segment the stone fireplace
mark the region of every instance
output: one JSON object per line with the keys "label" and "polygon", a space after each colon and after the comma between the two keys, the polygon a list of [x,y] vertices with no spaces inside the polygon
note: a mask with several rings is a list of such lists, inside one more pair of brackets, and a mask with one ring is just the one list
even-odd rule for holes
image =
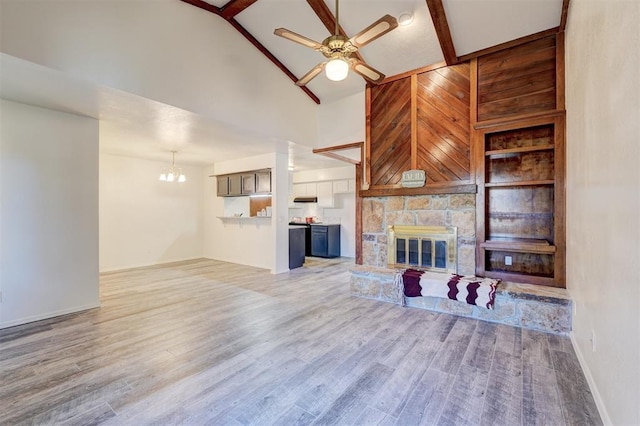
{"label": "stone fireplace", "polygon": [[[350,282],[351,295],[401,304],[413,307],[554,333],[567,334],[571,329],[571,302],[565,289],[504,282],[498,287],[494,311],[443,298],[423,297],[405,298],[396,284],[397,270],[413,266],[406,257],[404,265],[398,265],[396,247],[388,227],[400,230],[434,228],[456,228],[456,237],[448,244],[455,246],[457,258],[453,263],[459,275],[475,275],[476,209],[475,194],[447,194],[443,195],[371,197],[362,199],[362,251],[363,265],[356,265],[352,271]],[[413,251],[413,261],[429,249],[420,249],[421,236],[407,237],[404,233],[405,256]],[[432,253],[431,259],[434,264],[437,254]],[[409,247],[410,238],[415,240],[413,247]],[[448,274],[452,270],[442,270]]]}
{"label": "stone fireplace", "polygon": [[462,275],[473,275],[475,271],[475,236],[476,232],[475,213],[475,194],[448,194],[443,195],[376,197],[363,199],[362,223],[363,235],[362,249],[363,257],[363,265],[382,268],[387,268],[389,264],[389,242],[388,231],[390,226],[406,225],[424,227],[455,227],[457,231],[457,240],[455,246],[457,257],[456,271]]}

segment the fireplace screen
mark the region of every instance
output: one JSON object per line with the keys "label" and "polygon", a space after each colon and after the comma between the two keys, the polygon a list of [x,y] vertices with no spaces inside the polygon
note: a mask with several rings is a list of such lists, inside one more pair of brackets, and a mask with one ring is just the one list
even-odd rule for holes
{"label": "fireplace screen", "polygon": [[457,237],[457,227],[436,227],[394,225],[389,227],[389,248],[388,259],[389,267],[410,267],[429,270],[444,271],[456,273],[457,269],[456,247]]}

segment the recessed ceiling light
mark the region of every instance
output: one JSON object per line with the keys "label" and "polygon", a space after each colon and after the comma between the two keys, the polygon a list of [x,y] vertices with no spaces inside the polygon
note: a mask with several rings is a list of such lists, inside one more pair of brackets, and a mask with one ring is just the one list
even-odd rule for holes
{"label": "recessed ceiling light", "polygon": [[402,12],[398,17],[398,24],[402,26],[407,26],[411,24],[412,23],[414,18],[412,13],[406,12]]}

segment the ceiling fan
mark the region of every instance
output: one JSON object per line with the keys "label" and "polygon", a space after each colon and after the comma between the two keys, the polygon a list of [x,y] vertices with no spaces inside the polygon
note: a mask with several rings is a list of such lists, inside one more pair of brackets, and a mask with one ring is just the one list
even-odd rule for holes
{"label": "ceiling fan", "polygon": [[328,79],[339,82],[347,77],[349,68],[370,82],[376,84],[384,80],[386,76],[353,55],[360,48],[396,28],[398,24],[397,19],[387,14],[350,38],[339,33],[339,9],[338,0],[336,0],[335,33],[320,43],[284,28],[275,29],[274,34],[313,49],[323,54],[328,60],[317,65],[295,83],[299,86],[304,86],[319,74],[324,68]]}

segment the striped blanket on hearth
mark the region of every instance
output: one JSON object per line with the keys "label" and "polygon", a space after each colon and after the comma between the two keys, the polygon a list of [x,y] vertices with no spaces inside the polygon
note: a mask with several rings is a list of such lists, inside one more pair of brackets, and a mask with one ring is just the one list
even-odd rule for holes
{"label": "striped blanket on hearth", "polygon": [[397,285],[401,286],[402,292],[406,297],[418,297],[416,296],[446,298],[463,302],[491,309],[494,307],[496,287],[500,280],[471,276],[464,276],[455,274],[408,269],[398,273],[396,280]]}

